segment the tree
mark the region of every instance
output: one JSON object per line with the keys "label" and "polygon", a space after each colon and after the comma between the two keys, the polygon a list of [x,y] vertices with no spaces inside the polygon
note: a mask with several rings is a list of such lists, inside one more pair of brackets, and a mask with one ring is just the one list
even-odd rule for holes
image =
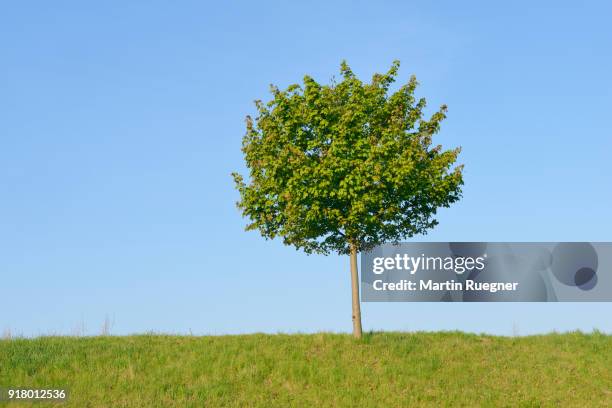
{"label": "tree", "polygon": [[282,237],[284,243],[310,253],[336,253],[350,255],[353,332],[357,338],[362,334],[357,263],[357,254],[386,242],[394,242],[425,232],[438,224],[434,217],[439,207],[447,207],[461,197],[462,166],[454,166],[461,148],[444,151],[440,145],[432,145],[432,136],[438,132],[447,110],[445,104],[428,119],[423,118],[427,100],[413,96],[418,83],[414,76],[394,93],[388,90],[398,74],[399,61],[395,61],[386,74],[374,74],[369,85],[360,81],[344,61],[341,65],[341,81],[322,86],[309,76],[304,76],[303,85],[293,84],[283,91],[271,85],[272,98],[269,102],[255,101],[258,112],[256,119],[247,116],[242,148],[250,175],[248,182],[238,173],[232,174],[240,196],[238,206],[250,221],[246,230],[257,230],[267,239]]}

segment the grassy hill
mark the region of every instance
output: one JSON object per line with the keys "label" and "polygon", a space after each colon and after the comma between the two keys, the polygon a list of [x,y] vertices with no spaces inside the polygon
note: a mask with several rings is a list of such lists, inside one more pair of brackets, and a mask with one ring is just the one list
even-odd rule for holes
{"label": "grassy hill", "polygon": [[[447,332],[441,333],[376,333],[367,335],[362,341],[356,341],[347,335],[329,334],[298,335],[186,336],[147,335],[123,337],[51,337],[0,340],[0,387],[68,387],[70,394],[68,402],[54,404],[62,407],[155,407],[191,406],[196,407],[241,406],[281,407],[294,406],[384,406],[388,407],[411,406],[570,406],[583,407],[612,406],[612,336],[599,333],[589,334],[574,333],[510,338]],[[37,402],[29,405],[40,407],[55,405]],[[9,403],[8,406],[29,406],[23,403]]]}

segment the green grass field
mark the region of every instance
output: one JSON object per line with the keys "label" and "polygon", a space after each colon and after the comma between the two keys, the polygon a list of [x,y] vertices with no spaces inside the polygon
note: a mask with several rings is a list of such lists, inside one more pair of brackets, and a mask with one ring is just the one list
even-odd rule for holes
{"label": "green grass field", "polygon": [[416,406],[509,406],[536,407],[541,406],[612,407],[612,336],[599,333],[588,334],[576,333],[521,337],[499,337],[448,332],[444,333],[372,333],[359,342],[347,335],[331,334],[294,335],[194,336],[147,335],[123,337],[45,337],[33,339],[0,340],[0,387],[68,387],[70,394],[67,402],[0,403],[0,406],[131,407],[303,406],[308,407],[328,406],[391,407]]}

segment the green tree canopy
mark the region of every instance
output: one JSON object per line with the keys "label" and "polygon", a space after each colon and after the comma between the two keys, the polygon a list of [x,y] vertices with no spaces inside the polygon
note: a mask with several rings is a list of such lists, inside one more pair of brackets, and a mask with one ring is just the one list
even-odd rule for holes
{"label": "green tree canopy", "polygon": [[432,144],[432,136],[439,131],[441,121],[447,116],[444,105],[428,119],[424,118],[425,98],[416,99],[414,95],[417,82],[414,76],[394,93],[388,90],[397,77],[399,64],[396,60],[386,74],[375,74],[369,84],[359,80],[344,61],[341,65],[341,81],[322,86],[309,76],[304,76],[303,85],[293,84],[283,91],[271,86],[272,99],[268,102],[256,101],[258,113],[255,119],[247,117],[242,149],[250,172],[248,182],[240,174],[232,173],[240,195],[239,208],[250,221],[247,230],[257,229],[266,238],[282,237],[284,243],[311,253],[331,253],[349,254],[352,250],[363,251],[385,242],[393,242],[425,232],[437,224],[435,217],[438,207],[447,207],[461,197],[462,166],[454,166],[460,149],[443,150],[442,146]]}

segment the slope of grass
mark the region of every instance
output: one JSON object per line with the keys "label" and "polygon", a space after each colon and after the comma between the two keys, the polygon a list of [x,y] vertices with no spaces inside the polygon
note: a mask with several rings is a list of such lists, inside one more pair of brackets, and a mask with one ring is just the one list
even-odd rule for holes
{"label": "slope of grass", "polygon": [[[0,341],[0,387],[67,387],[70,391],[69,400],[63,403],[31,403],[32,406],[91,407],[256,406],[266,407],[309,406],[358,406],[362,407],[437,406],[572,406],[581,407],[612,406],[612,337],[601,333],[587,334],[576,333],[510,338],[448,332],[444,333],[376,333],[367,335],[362,341],[355,341],[349,335],[329,334],[297,335],[256,335],[205,337],[150,335],[122,337],[91,337],[87,338],[49,337]],[[3,403],[9,406],[28,406],[27,403]]]}

